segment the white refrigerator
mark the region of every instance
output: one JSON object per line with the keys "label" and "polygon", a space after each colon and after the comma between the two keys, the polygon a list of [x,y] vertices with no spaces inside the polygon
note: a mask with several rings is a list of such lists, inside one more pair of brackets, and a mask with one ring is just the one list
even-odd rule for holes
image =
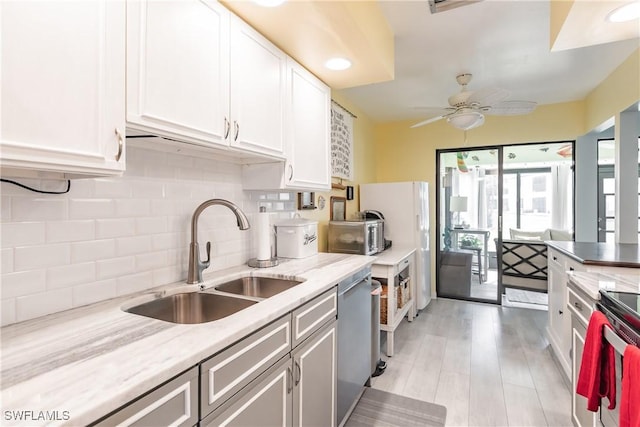
{"label": "white refrigerator", "polygon": [[431,300],[431,261],[429,235],[430,228],[429,221],[429,195],[427,182],[395,182],[391,183],[360,184],[360,210],[376,210],[381,212],[385,219],[385,238],[392,240],[392,247],[415,247],[416,272],[415,287],[417,295],[416,302],[416,308],[420,310],[425,308]]}

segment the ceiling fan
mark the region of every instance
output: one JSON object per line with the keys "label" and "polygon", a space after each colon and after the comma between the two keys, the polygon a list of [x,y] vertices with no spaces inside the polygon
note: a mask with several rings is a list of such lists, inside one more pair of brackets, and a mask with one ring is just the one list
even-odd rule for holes
{"label": "ceiling fan", "polygon": [[415,124],[410,128],[415,128],[443,119],[458,129],[467,130],[480,126],[484,123],[484,114],[495,115],[518,115],[530,113],[534,110],[537,104],[531,101],[504,101],[510,94],[508,90],[497,88],[487,88],[476,91],[468,91],[467,86],[473,76],[469,72],[457,75],[456,80],[461,86],[461,91],[448,98],[449,107],[434,109],[439,115]]}

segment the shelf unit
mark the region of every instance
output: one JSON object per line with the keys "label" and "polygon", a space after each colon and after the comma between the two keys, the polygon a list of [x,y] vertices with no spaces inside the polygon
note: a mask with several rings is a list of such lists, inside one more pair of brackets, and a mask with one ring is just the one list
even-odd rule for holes
{"label": "shelf unit", "polygon": [[[413,321],[416,313],[416,307],[415,300],[416,292],[415,285],[416,281],[411,279],[415,276],[415,249],[390,249],[378,255],[372,266],[372,277],[375,279],[382,279],[388,284],[387,301],[387,324],[380,324],[380,329],[386,333],[387,342],[386,347],[386,353],[389,358],[394,355],[394,333],[406,315],[409,321]],[[401,308],[395,309],[397,302],[394,288],[396,281],[396,277],[406,269],[408,272],[410,297]]]}

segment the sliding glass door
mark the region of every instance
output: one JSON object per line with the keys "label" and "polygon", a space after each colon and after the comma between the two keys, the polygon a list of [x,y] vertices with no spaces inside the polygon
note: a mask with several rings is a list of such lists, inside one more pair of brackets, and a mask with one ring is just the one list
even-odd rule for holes
{"label": "sliding glass door", "polygon": [[498,261],[496,247],[501,234],[500,223],[501,199],[500,160],[502,150],[499,146],[472,150],[439,151],[437,157],[440,185],[437,192],[439,211],[437,223],[439,244],[437,258],[438,271],[437,276],[437,296],[498,303],[500,296],[497,271]]}

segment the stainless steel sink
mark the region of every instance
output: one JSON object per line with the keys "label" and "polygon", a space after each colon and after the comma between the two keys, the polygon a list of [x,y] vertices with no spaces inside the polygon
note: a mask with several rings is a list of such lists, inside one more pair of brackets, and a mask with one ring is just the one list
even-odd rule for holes
{"label": "stainless steel sink", "polygon": [[243,277],[238,279],[234,280],[215,286],[215,290],[244,296],[260,298],[267,298],[289,289],[303,282],[302,281],[265,277]]}
{"label": "stainless steel sink", "polygon": [[256,303],[255,301],[234,297],[196,292],[181,293],[157,299],[126,309],[127,312],[169,322],[183,324],[199,324],[224,318]]}

